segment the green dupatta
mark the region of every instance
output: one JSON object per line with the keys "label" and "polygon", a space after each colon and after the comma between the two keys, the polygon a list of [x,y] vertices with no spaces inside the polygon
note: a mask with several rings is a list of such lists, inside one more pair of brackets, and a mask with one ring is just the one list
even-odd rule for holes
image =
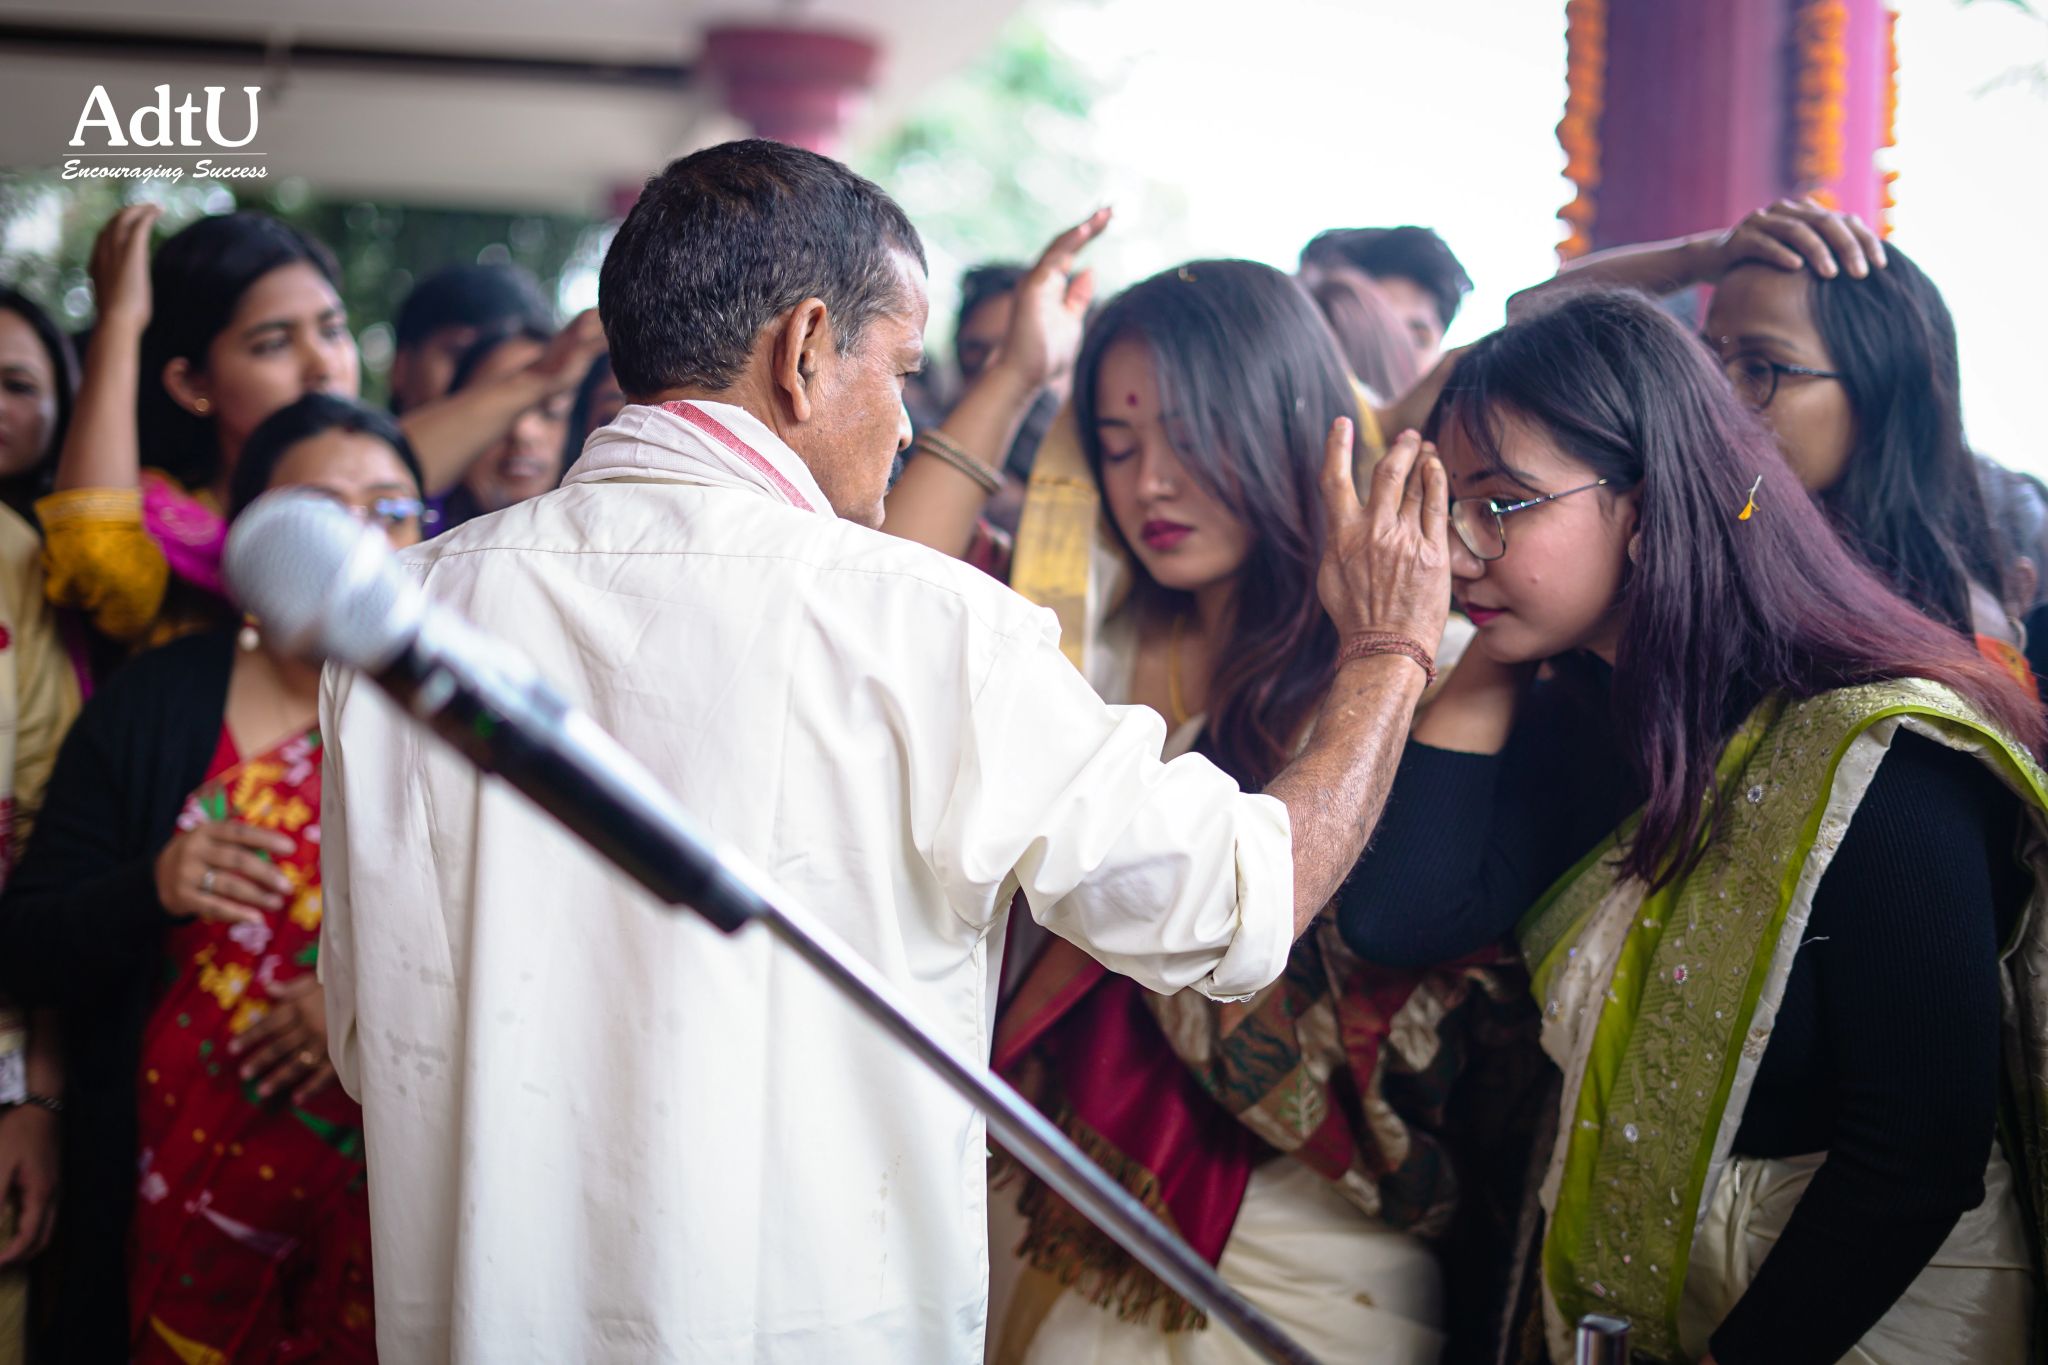
{"label": "green dupatta", "polygon": [[1716,772],[1721,824],[1696,867],[1680,881],[1646,897],[1642,882],[1620,878],[1612,856],[1634,821],[1563,877],[1527,915],[1518,930],[1544,1020],[1544,1047],[1564,1072],[1558,1135],[1541,1195],[1549,1219],[1541,1259],[1552,1356],[1569,1360],[1569,1327],[1588,1311],[1628,1317],[1641,1355],[1682,1360],[1677,1324],[1696,1222],[1725,1166],[1821,880],[1893,736],[1902,726],[1979,757],[2019,795],[2033,816],[2021,851],[2036,872],[2036,889],[2004,962],[2008,1152],[2027,1211],[2037,1265],[2044,1264],[2039,1209],[2048,1178],[2048,921],[2040,906],[2048,822],[2048,779],[2027,754],[1944,687],[1908,680],[1843,689],[1796,703],[1766,701],[1728,744]]}

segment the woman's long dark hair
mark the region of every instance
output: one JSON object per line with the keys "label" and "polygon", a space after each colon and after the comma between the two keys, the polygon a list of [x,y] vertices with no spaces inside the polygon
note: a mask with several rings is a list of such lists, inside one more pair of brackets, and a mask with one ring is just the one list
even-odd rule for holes
{"label": "woman's long dark hair", "polygon": [[0,284],[0,312],[14,313],[28,325],[46,353],[55,386],[55,417],[42,460],[34,471],[24,476],[34,487],[36,495],[47,491],[72,418],[78,377],[78,365],[74,349],[69,339],[46,310],[16,289]]}
{"label": "woman's long dark hair", "polygon": [[339,270],[326,246],[269,216],[253,211],[201,218],[162,243],[152,261],[152,315],[141,342],[141,371],[138,399],[138,433],[143,464],[163,469],[188,486],[210,485],[218,470],[219,449],[212,421],[190,413],[172,398],[161,377],[168,362],[182,357],[197,371],[205,368],[211,343],[224,331],[247,290],[264,274],[302,261],[315,267],[339,291]]}
{"label": "woman's long dark hair", "polygon": [[1855,416],[1855,443],[1840,480],[1820,494],[1821,503],[1849,539],[1907,600],[1966,634],[1974,633],[1970,588],[1973,581],[2004,599],[2003,571],[1992,540],[1989,517],[1963,430],[1956,335],[1952,318],[1937,287],[1903,251],[1887,246],[1888,265],[1860,280],[1843,275],[1831,280],[1808,272],[1812,315]]}
{"label": "woman's long dark hair", "polygon": [[[1598,291],[1578,294],[1484,339],[1461,359],[1431,419],[1431,431],[1456,429],[1492,468],[1519,479],[1502,452],[1507,422],[1526,423],[1607,481],[1612,493],[1637,493],[1640,558],[1623,591],[1624,623],[1613,674],[1612,712],[1646,798],[1641,823],[1623,861],[1627,871],[1659,886],[1681,874],[1696,855],[1712,816],[1706,799],[1729,728],[1768,694],[1802,698],[1858,683],[1922,677],[1952,688],[2031,751],[2041,750],[2044,718],[2036,700],[1978,654],[1969,641],[1914,608],[1843,544],[1800,484],[1760,421],[1742,405],[1707,353],[1670,318],[1640,294]],[[1755,514],[1738,517],[1759,477]]]}
{"label": "woman's long dark hair", "polygon": [[[1318,484],[1326,435],[1335,417],[1356,414],[1356,401],[1334,339],[1306,293],[1288,275],[1248,261],[1204,260],[1163,272],[1122,292],[1089,326],[1078,360],[1073,401],[1083,447],[1099,482],[1102,464],[1095,391],[1103,359],[1112,344],[1127,337],[1143,343],[1154,361],[1164,410],[1177,414],[1190,445],[1175,452],[1189,473],[1241,520],[1253,538],[1238,579],[1230,637],[1217,651],[1204,750],[1244,785],[1261,787],[1285,765],[1297,736],[1333,678],[1336,636],[1315,590],[1326,534]],[[1154,597],[1166,591],[1141,574],[1139,593]]]}

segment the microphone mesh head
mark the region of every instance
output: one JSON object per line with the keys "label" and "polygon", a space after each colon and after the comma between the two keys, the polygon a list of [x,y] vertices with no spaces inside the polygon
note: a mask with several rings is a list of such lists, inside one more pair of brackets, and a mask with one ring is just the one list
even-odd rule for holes
{"label": "microphone mesh head", "polygon": [[266,633],[285,650],[375,672],[396,658],[417,632],[425,598],[398,566],[385,535],[324,494],[288,487],[268,493],[252,503],[233,524],[225,547],[224,568],[228,585],[240,604],[261,622]]}

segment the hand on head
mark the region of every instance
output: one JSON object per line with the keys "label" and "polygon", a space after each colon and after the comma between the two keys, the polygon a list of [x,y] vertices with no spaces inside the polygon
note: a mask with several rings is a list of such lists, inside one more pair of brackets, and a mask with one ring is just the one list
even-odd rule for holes
{"label": "hand on head", "polygon": [[96,238],[88,267],[93,282],[98,326],[124,326],[138,332],[148,324],[152,313],[151,264],[151,230],[163,212],[157,204],[143,204],[126,206],[109,219]]}
{"label": "hand on head", "polygon": [[1757,262],[1791,272],[1811,268],[1820,278],[1831,279],[1842,273],[1859,280],[1887,263],[1884,245],[1876,233],[1854,215],[1828,209],[1809,197],[1799,200],[1783,199],[1750,214],[1725,233],[1718,244],[1718,275],[1743,262]]}
{"label": "hand on head", "polygon": [[1367,499],[1360,503],[1352,470],[1353,422],[1340,416],[1327,437],[1321,489],[1325,504],[1327,539],[1317,583],[1320,598],[1344,640],[1364,633],[1387,633],[1407,637],[1433,656],[1439,644],[1450,607],[1451,582],[1448,545],[1448,478],[1434,448],[1411,430],[1404,431],[1374,470]]}
{"label": "hand on head", "polygon": [[546,382],[548,394],[573,392],[583,380],[595,359],[606,352],[606,340],[598,310],[593,308],[580,313],[550,340],[545,350],[527,367],[530,374]]}

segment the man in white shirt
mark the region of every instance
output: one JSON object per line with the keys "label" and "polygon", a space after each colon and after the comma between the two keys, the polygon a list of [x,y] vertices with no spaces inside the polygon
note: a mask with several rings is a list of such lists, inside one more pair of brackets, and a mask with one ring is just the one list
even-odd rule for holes
{"label": "man in white shirt", "polygon": [[[1342,881],[1379,812],[1425,673],[1413,660],[1379,652],[1343,664],[1312,740],[1266,794],[1246,794],[1199,756],[1159,763],[1163,723],[1148,709],[1104,707],[1059,651],[1052,617],[964,564],[875,531],[892,456],[909,441],[900,385],[921,364],[926,305],[921,244],[895,203],[837,162],[752,140],[685,157],[652,180],[607,253],[600,300],[616,372],[635,404],[591,440],[561,490],[422,546],[410,565],[433,595],[528,650],[551,680],[635,751],[706,825],[746,854],[892,979],[963,1054],[986,1057],[1005,914],[1019,889],[1037,921],[1155,990],[1246,996],[1277,976],[1295,935]],[[364,683],[331,673],[323,701],[326,918],[321,958],[335,1066],[366,1112],[380,1354],[388,1361],[968,1361],[980,1358],[986,1303],[985,1140],[981,1118],[763,933],[725,937],[687,915],[665,912],[517,796],[418,731]],[[1433,651],[1449,601],[1442,467],[1398,455],[1361,509],[1333,440],[1333,545],[1321,590],[1345,637],[1393,631]]]}

